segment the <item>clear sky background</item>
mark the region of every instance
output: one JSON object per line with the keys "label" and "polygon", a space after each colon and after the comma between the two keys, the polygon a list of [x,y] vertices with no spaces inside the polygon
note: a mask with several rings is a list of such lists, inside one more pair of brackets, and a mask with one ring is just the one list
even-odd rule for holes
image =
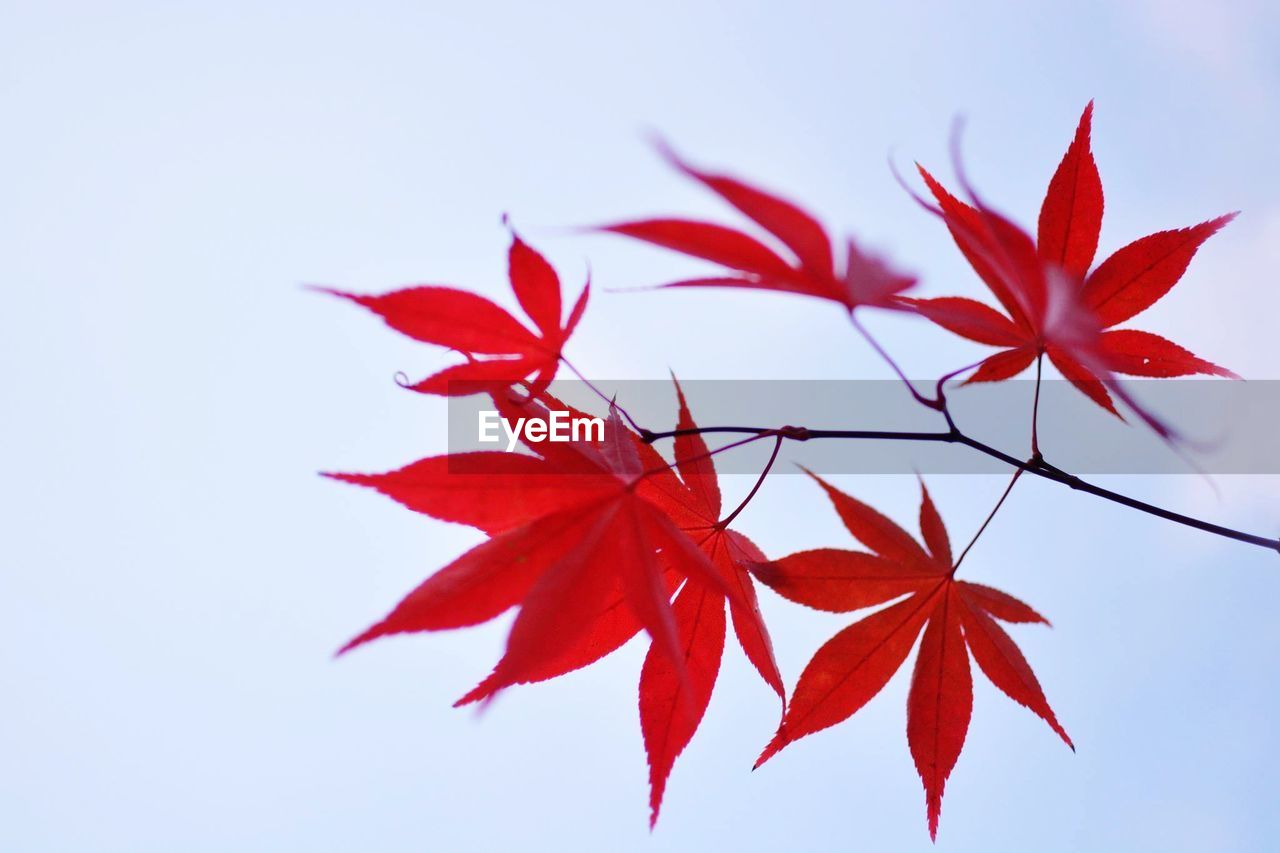
{"label": "clear sky background", "polygon": [[[696,267],[658,252],[561,228],[659,211],[729,215],[658,161],[643,136],[658,129],[692,157],[781,189],[921,274],[925,293],[980,293],[944,232],[905,197],[885,167],[889,152],[946,169],[947,132],[955,113],[968,116],[967,162],[986,194],[1028,224],[1085,102],[1096,97],[1095,147],[1107,191],[1104,252],[1146,233],[1241,209],[1245,215],[1208,245],[1182,284],[1140,323],[1252,378],[1279,378],[1276,267],[1280,259],[1278,16],[1264,2],[1011,4],[659,3],[456,3],[3,4],[0,8],[0,359],[2,378],[0,534],[0,849],[18,851],[929,850],[922,792],[904,739],[905,672],[852,721],[793,746],[756,774],[746,771],[777,723],[777,702],[731,648],[701,734],[675,767],[658,831],[647,832],[646,771],[634,701],[643,643],[569,679],[509,692],[482,719],[449,706],[497,660],[507,621],[474,631],[385,641],[335,663],[331,651],[478,537],[314,475],[319,469],[382,470],[443,449],[444,405],[396,388],[395,370],[423,376],[447,361],[348,306],[302,291],[304,281],[372,292],[421,281],[457,283],[506,303],[504,210],[578,287],[589,262],[602,288],[647,284]],[[974,722],[945,799],[938,850],[1262,850],[1277,836],[1280,563],[1277,557],[1027,481],[966,562],[963,575],[1010,590],[1042,610],[1056,626],[1013,628],[1079,751],[1073,756],[1041,722],[977,677]],[[885,371],[831,306],[764,293],[599,294],[570,348],[573,359],[599,379],[660,378],[669,367],[690,378],[884,377]],[[1266,533],[1280,529],[1274,480],[1155,477],[1108,480],[1143,497]],[[775,477],[740,520],[769,555],[850,542],[815,488],[798,477]],[[914,374],[929,377],[972,360],[980,349],[906,319],[870,319]],[[813,614],[767,593],[763,604],[789,686],[813,651],[850,618]],[[1004,483],[992,477],[937,477],[931,486],[957,541],[970,535]],[[918,490],[909,477],[841,477],[841,486],[911,523]]]}

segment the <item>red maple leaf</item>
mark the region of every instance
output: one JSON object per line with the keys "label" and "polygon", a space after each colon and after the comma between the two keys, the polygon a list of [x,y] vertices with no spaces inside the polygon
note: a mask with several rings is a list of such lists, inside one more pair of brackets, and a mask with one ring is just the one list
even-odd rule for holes
{"label": "red maple leaf", "polygon": [[[745,653],[769,686],[781,696],[784,688],[773,657],[772,644],[758,608],[754,587],[742,563],[763,558],[757,548],[745,537],[718,522],[720,495],[715,469],[703,439],[695,434],[676,437],[674,470],[648,443],[633,441],[647,474],[637,487],[638,493],[666,513],[679,529],[691,537],[735,595],[729,599],[736,634]],[[654,821],[671,765],[693,735],[708,701],[716,670],[706,683],[707,670],[687,670],[689,681],[681,685],[679,670],[671,668],[671,659],[661,657],[655,643],[646,661],[647,678],[657,685],[649,691],[641,684],[642,717],[648,719],[661,714],[661,683],[673,689],[679,708],[668,722],[673,728],[663,743],[646,741],[654,771],[652,804]],[[587,629],[578,642],[558,658],[524,674],[521,683],[543,682],[589,665],[622,646],[642,629],[619,594]],[[681,590],[673,609],[687,665],[692,666],[690,648],[702,659],[714,633],[703,628],[692,633],[687,608],[696,595],[700,605],[709,604],[716,595],[722,610],[726,595],[720,585],[701,582],[680,584],[684,576],[666,564],[665,554],[658,555],[669,594]],[[412,507],[446,520],[459,520],[449,515],[458,491],[457,473],[462,453],[431,462],[438,471],[452,464],[452,480],[446,485],[433,478],[426,486],[419,480],[411,487],[397,489],[402,496],[412,496]],[[486,700],[503,686],[496,670],[455,704],[460,705]],[[528,472],[519,472],[526,489],[558,495],[566,484],[582,485],[559,477],[529,487]],[[680,412],[677,429],[695,429],[683,395],[676,384]],[[556,400],[554,407],[580,415]],[[656,768],[666,762],[659,780]],[[699,701],[702,688],[708,695]],[[399,471],[382,477],[398,477]],[[723,631],[718,644],[723,649]]]}
{"label": "red maple leaf", "polygon": [[926,318],[966,339],[1001,348],[981,364],[968,382],[999,381],[1015,377],[1044,354],[1063,376],[1103,408],[1118,414],[1105,385],[1117,391],[1111,373],[1148,377],[1173,377],[1199,373],[1235,377],[1232,372],[1199,358],[1166,338],[1134,329],[1112,329],[1150,307],[1179,281],[1199,247],[1236,215],[1230,214],[1191,227],[1155,233],[1124,246],[1089,272],[1097,248],[1103,212],[1102,186],[1090,145],[1092,101],[1083,112],[1074,138],[1050,182],[1040,211],[1037,240],[974,197],[970,206],[950,193],[923,167],[917,167],[938,206],[916,199],[943,220],[964,256],[1006,312],[968,298],[901,299]]}
{"label": "red maple leaf", "polygon": [[881,259],[860,249],[851,238],[847,238],[844,268],[836,271],[832,241],[820,223],[810,214],[789,201],[728,176],[704,172],[689,166],[663,145],[662,153],[678,170],[708,187],[779,241],[791,257],[787,259],[764,242],[738,229],[702,221],[677,218],[655,218],[606,226],[602,230],[627,236],[727,267],[730,272],[720,276],[695,278],[669,283],[666,287],[712,286],[770,290],[813,296],[837,302],[851,311],[860,305],[892,309],[902,308],[892,297],[916,284],[914,277],[894,271]]}
{"label": "red maple leaf", "polygon": [[[415,510],[443,519],[471,524],[494,535],[424,581],[383,619],[346,644],[339,653],[390,634],[458,628],[485,622],[519,605],[503,658],[489,677],[458,704],[486,697],[512,684],[541,680],[588,663],[616,647],[643,627],[681,680],[688,678],[669,596],[677,582],[693,577],[743,606],[748,606],[737,585],[730,586],[710,560],[668,514],[671,473],[665,462],[625,427],[612,409],[601,442],[528,443],[538,456],[483,451],[425,460],[388,474],[330,474],[333,478],[375,488]],[[525,416],[547,418],[547,410],[538,401],[495,394],[497,409],[509,419]]]}
{"label": "red maple leaf", "polygon": [[497,386],[507,386],[533,376],[533,391],[544,389],[554,377],[564,344],[580,320],[587,303],[590,287],[586,284],[562,326],[561,284],[553,267],[514,233],[509,253],[509,279],[517,300],[538,331],[531,331],[502,307],[479,295],[449,287],[430,285],[411,287],[376,296],[360,295],[327,289],[322,290],[360,304],[382,317],[390,327],[416,340],[456,350],[468,358],[465,363],[448,368],[408,387],[424,393],[455,396],[469,394]]}
{"label": "red maple leaf", "polygon": [[[718,674],[726,633],[726,602],[741,648],[768,685],[782,698],[784,688],[746,564],[765,559],[756,545],[720,520],[721,498],[715,468],[701,435],[677,436],[674,470],[649,446],[624,429],[614,413],[606,445],[596,453],[562,445],[528,444],[546,457],[495,452],[463,453],[425,459],[387,474],[330,474],[336,479],[374,488],[414,510],[439,519],[472,525],[494,536],[427,580],[384,619],[348,643],[342,652],[387,634],[462,627],[490,619],[519,602],[522,609],[512,630],[507,653],[491,674],[455,704],[460,705],[486,700],[508,685],[548,680],[588,665],[614,651],[648,626],[641,613],[658,611],[678,588],[668,621],[662,616],[653,640],[641,671],[639,707],[651,778],[651,826],[657,819],[666,782],[675,760],[691,740],[705,712]],[[625,510],[609,508],[621,498],[614,462],[599,471],[601,459],[631,458],[622,467],[643,472],[630,480],[640,513],[657,532],[649,540],[629,539],[626,531],[584,536],[597,523],[583,513],[619,515]],[[566,603],[532,594],[554,571],[566,576],[555,591]],[[588,571],[608,589],[585,604],[577,603]],[[509,418],[540,410],[540,403],[505,400],[504,411]],[[678,385],[679,430],[696,428]],[[641,560],[646,551],[653,559],[643,572],[617,572],[617,564]],[[635,607],[626,586],[642,574],[641,608]],[[532,606],[542,611],[537,631],[521,626]],[[567,573],[555,564],[589,559],[582,571]],[[582,414],[543,395],[556,409]],[[569,615],[578,626],[554,622]],[[682,533],[682,548],[670,543]],[[690,558],[695,546],[700,560]]]}
{"label": "red maple leaf", "polygon": [[[718,674],[726,638],[725,596],[722,590],[690,576],[673,601],[679,644],[689,677],[683,683],[668,657],[654,644],[650,648],[641,671],[639,697],[641,725],[650,768],[651,828],[657,821],[668,776],[677,757],[691,740],[705,714]],[[740,600],[727,602],[740,647],[768,685],[783,699],[784,689],[747,565],[764,559],[764,555],[745,535],[727,529],[729,519],[721,520],[721,494],[713,461],[700,434],[683,434],[675,437],[675,457],[680,479],[665,480],[666,499],[677,508],[672,513],[721,574],[725,584],[740,593]],[[678,384],[679,415],[677,430],[696,429]]]}
{"label": "red maple leaf", "polygon": [[1044,719],[1068,745],[1074,747],[1053,713],[1034,674],[1014,642],[995,620],[1048,623],[1023,602],[995,589],[955,579],[949,536],[923,482],[920,522],[924,545],[883,515],[811,474],[826,492],[849,532],[872,553],[822,548],[751,566],[757,578],[786,598],[820,610],[846,612],[902,599],[840,631],[818,650],[800,675],[779,730],[756,762],[757,767],[788,744],[847,719],[873,698],[905,661],[922,630],[923,634],[908,697],[908,743],[925,790],[929,832],[935,838],[944,786],[960,755],[973,709],[969,655],[997,688]]}

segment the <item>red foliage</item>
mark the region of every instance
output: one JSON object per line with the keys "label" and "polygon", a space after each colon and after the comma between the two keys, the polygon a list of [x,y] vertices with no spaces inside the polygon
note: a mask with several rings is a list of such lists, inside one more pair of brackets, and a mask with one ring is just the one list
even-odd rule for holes
{"label": "red foliage", "polygon": [[729,272],[721,276],[694,278],[673,282],[666,287],[716,286],[768,290],[806,295],[834,301],[851,311],[861,305],[897,310],[900,306],[893,297],[916,284],[914,277],[896,272],[876,256],[865,253],[848,237],[843,268],[837,272],[833,259],[833,242],[816,219],[793,203],[731,177],[702,172],[686,164],[664,146],[663,153],[677,169],[706,186],[774,237],[792,256],[787,259],[761,241],[740,230],[701,221],[676,218],[655,218],[606,226],[603,230],[637,239],[727,267]]}
{"label": "red foliage", "polygon": [[[416,511],[441,519],[475,526],[493,537],[455,560],[416,588],[385,618],[344,645],[340,653],[386,635],[465,627],[487,621],[514,606],[521,608],[509,636],[506,653],[492,673],[456,704],[461,705],[488,699],[504,687],[555,678],[605,657],[644,629],[653,639],[640,679],[640,717],[651,769],[651,818],[656,821],[670,769],[696,731],[710,699],[724,647],[727,603],[741,648],[767,684],[782,698],[784,689],[746,564],[765,558],[750,540],[721,523],[721,495],[713,462],[700,434],[677,439],[675,469],[623,425],[615,409],[607,422],[604,443],[528,444],[540,456],[483,452],[428,458],[387,474],[328,474],[333,478],[373,488]],[[541,403],[495,395],[495,403],[509,418],[546,413]],[[696,428],[679,387],[679,429]]]}
{"label": "red foliage", "polygon": [[[501,660],[458,704],[488,700],[505,687],[555,678],[603,658],[643,631],[651,640],[640,674],[639,715],[650,771],[651,826],[657,819],[670,772],[704,718],[719,671],[730,620],[742,651],[770,689],[785,701],[783,719],[756,766],[796,740],[848,719],[880,691],[920,642],[907,703],[907,741],[925,789],[929,832],[936,836],[943,791],[963,747],[972,709],[971,658],[998,689],[1040,717],[1070,746],[1031,668],[1001,623],[1047,623],[1036,611],[1007,593],[956,578],[957,565],[945,527],[922,481],[920,541],[878,512],[815,476],[848,530],[868,551],[817,548],[770,561],[745,535],[729,528],[770,470],[734,511],[725,514],[714,461],[677,383],[678,423],[665,434],[629,428],[611,402],[602,440],[525,443],[524,453],[476,452],[429,457],[383,474],[330,474],[335,479],[375,489],[420,514],[477,528],[488,538],[423,581],[382,619],[343,646],[342,652],[387,635],[467,627],[518,608]],[[1114,395],[1166,437],[1171,433],[1130,399],[1114,374],[1156,377],[1230,373],[1151,333],[1114,327],[1149,307],[1177,283],[1197,249],[1232,216],[1138,239],[1094,266],[1103,210],[1102,186],[1090,147],[1091,104],[1047,189],[1035,238],[987,205],[962,179],[964,201],[919,169],[934,201],[917,200],[941,220],[1000,308],[963,297],[911,298],[901,295],[916,282],[846,240],[842,259],[827,231],[802,208],[739,180],[694,169],[666,151],[669,162],[750,218],[764,234],[689,219],[661,218],[620,223],[604,229],[715,263],[725,271],[668,285],[737,287],[813,296],[837,303],[851,313],[863,307],[912,311],[971,341],[999,348],[979,364],[967,381],[1000,381],[1017,375],[1043,355],[1096,403],[1115,413]],[[513,235],[509,256],[510,284],[533,329],[485,298],[448,287],[422,285],[374,297],[331,292],[371,309],[395,329],[417,340],[459,351],[466,359],[410,387],[431,394],[488,394],[504,419],[541,418],[566,407],[547,391],[588,300],[586,286],[565,319],[558,275],[542,256]],[[879,608],[836,634],[812,656],[788,703],[752,577],[789,601],[833,613]],[[1167,518],[1279,551],[1280,542],[1196,521],[1090,485],[1043,462],[1033,437],[1033,455],[1019,469]],[[914,397],[947,417],[950,434],[977,449],[987,447],[957,431],[939,386],[938,398]],[[756,438],[809,439],[810,430],[746,427]],[[651,445],[659,438],[674,438],[674,463],[668,463]]]}
{"label": "red foliage", "polygon": [[408,387],[419,392],[442,395],[470,394],[497,385],[509,385],[532,376],[534,390],[545,389],[556,373],[563,347],[584,313],[589,294],[589,285],[584,287],[562,327],[560,281],[555,271],[542,256],[514,235],[509,252],[509,278],[519,304],[538,330],[534,333],[498,305],[478,295],[444,286],[428,285],[411,287],[375,297],[325,289],[330,293],[350,300],[380,315],[389,326],[414,339],[461,352],[467,359],[466,363],[443,370]]}
{"label": "red foliage", "polygon": [[962,337],[1001,349],[982,363],[969,382],[1000,381],[1018,375],[1042,354],[1074,385],[1109,412],[1119,414],[1106,387],[1114,373],[1148,377],[1172,377],[1199,373],[1232,377],[1232,372],[1199,358],[1178,345],[1150,332],[1111,329],[1149,308],[1179,281],[1200,245],[1234,217],[1233,213],[1187,228],[1155,233],[1122,247],[1090,271],[1098,243],[1103,213],[1103,189],[1090,145],[1093,103],[1086,107],[1073,140],[1048,185],[1039,216],[1037,240],[973,196],[972,206],[951,195],[923,166],[918,169],[937,205],[919,201],[943,220],[967,261],[1004,309],[1004,313],[965,297],[903,300],[923,316]]}
{"label": "red foliage", "polygon": [[920,522],[924,546],[880,513],[813,476],[827,494],[849,532],[871,552],[824,549],[802,552],[751,567],[758,578],[785,598],[819,610],[845,612],[901,600],[847,627],[821,647],[802,672],[779,730],[757,761],[757,767],[793,741],[848,719],[876,695],[903,664],[923,629],[923,637],[913,674],[907,707],[909,747],[925,788],[929,831],[935,837],[944,786],[961,752],[972,711],[972,682],[968,660],[970,654],[996,687],[1043,718],[1070,747],[1072,743],[1053,715],[1036,677],[1013,641],[994,620],[1048,623],[1026,604],[997,590],[956,580],[947,531],[923,483]]}

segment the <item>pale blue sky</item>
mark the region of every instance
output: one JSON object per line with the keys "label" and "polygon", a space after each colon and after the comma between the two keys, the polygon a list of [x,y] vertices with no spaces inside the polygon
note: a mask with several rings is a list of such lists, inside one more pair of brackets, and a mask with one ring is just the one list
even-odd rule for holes
{"label": "pale blue sky", "polygon": [[[509,693],[482,720],[449,707],[497,658],[505,627],[388,641],[334,663],[329,653],[477,536],[314,476],[317,469],[385,469],[444,448],[444,406],[394,387],[394,370],[425,374],[446,359],[299,285],[318,281],[370,292],[418,281],[454,282],[504,301],[505,210],[577,286],[589,261],[602,288],[647,284],[691,267],[652,250],[556,229],[649,212],[723,213],[661,164],[642,139],[658,129],[690,155],[782,189],[922,274],[927,293],[979,293],[940,227],[908,201],[887,173],[888,152],[945,168],[951,116],[967,114],[969,169],[991,198],[1028,223],[1085,102],[1096,97],[1095,146],[1108,195],[1103,250],[1153,230],[1245,210],[1142,324],[1252,378],[1279,378],[1275,271],[1280,243],[1276,13],[1263,2],[1059,4],[646,3],[642,4],[0,4],[0,275],[4,282],[0,619],[0,849],[18,851],[929,850],[922,793],[905,744],[903,676],[849,723],[796,745],[754,775],[746,770],[776,724],[777,705],[736,651],[730,651],[702,732],[676,766],[657,833],[647,832],[646,771],[634,704],[641,643],[573,678]],[[979,678],[970,738],[946,792],[938,850],[1261,850],[1276,838],[1279,565],[1275,558],[1036,483],[1025,484],[964,566],[965,576],[1005,588],[1041,609],[1057,627],[1014,629],[1079,753]],[[600,378],[817,378],[885,375],[834,308],[779,296],[721,292],[598,296],[570,350],[575,362]],[[780,476],[740,518],[768,554],[848,541],[811,484]],[[1220,497],[1196,478],[1115,479],[1133,493],[1265,532],[1279,528],[1275,481],[1223,478]],[[768,595],[764,603],[788,685],[816,647],[849,619],[813,614]],[[930,376],[970,360],[977,349],[910,321],[871,319],[915,374]],[[956,539],[968,536],[1003,485],[993,478],[950,477],[932,485]],[[916,487],[911,477],[844,478],[838,483],[906,522],[915,516]]]}

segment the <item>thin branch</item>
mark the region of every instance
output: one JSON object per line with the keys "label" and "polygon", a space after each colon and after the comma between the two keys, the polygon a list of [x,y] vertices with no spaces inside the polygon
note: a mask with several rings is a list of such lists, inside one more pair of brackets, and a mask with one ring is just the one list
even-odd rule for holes
{"label": "thin branch", "polygon": [[945,432],[921,432],[870,430],[818,430],[792,426],[777,428],[741,426],[715,426],[658,432],[647,432],[642,435],[647,442],[679,435],[714,433],[733,433],[759,436],[778,435],[791,440],[836,439],[908,441],[960,444],[1014,468],[1121,505],[1182,525],[1280,553],[1280,540],[1248,533],[1169,510],[1088,482],[1039,459],[1022,460],[956,430]]}
{"label": "thin branch", "polygon": [[986,361],[983,359],[945,374],[936,381],[935,394],[938,410],[942,413],[949,428],[952,432],[960,432],[950,411],[945,388],[946,384],[958,376],[980,367]]}
{"label": "thin branch", "polygon": [[[1264,537],[1209,522],[1159,507],[1087,482],[1045,462],[1038,448],[1038,411],[1042,370],[1043,351],[1037,357],[1037,375],[1032,417],[1032,460],[1023,461],[968,436],[956,424],[950,412],[944,391],[945,382],[972,368],[966,367],[948,374],[937,381],[936,398],[930,399],[920,394],[902,372],[894,360],[851,314],[855,327],[899,376],[919,403],[942,413],[949,428],[945,438],[935,434],[899,434],[895,438],[899,440],[940,441],[962,444],[1022,471],[1026,470],[1038,476],[1157,517],[1227,538],[1280,552],[1280,539]],[[808,431],[798,428],[809,438],[876,438],[874,431],[864,431],[862,435],[855,431]]]}
{"label": "thin branch", "polygon": [[949,432],[928,432],[906,431],[812,429],[803,427],[785,426],[777,428],[769,428],[750,426],[714,426],[685,428],[665,431],[642,431],[642,440],[649,444],[660,439],[690,435],[713,434],[779,434],[786,438],[798,441],[827,438],[870,439],[943,442],[954,443],[959,438]]}
{"label": "thin branch", "polygon": [[[812,429],[794,426],[775,427],[729,426],[698,427],[657,432],[643,428],[627,417],[644,442],[651,443],[659,439],[685,435],[723,433],[744,434],[758,438],[770,435],[797,441],[817,439],[883,440],[960,444],[1014,468],[1018,473],[1025,472],[1165,520],[1223,537],[1280,553],[1280,539],[1252,534],[1183,514],[1095,485],[1046,462],[1035,445],[1038,437],[1033,434],[1033,457],[1028,460],[1022,460],[967,435],[955,423],[949,411],[944,392],[945,382],[971,368],[967,367],[948,374],[938,381],[936,398],[924,397],[906,377],[897,364],[851,313],[852,324],[905,384],[916,401],[943,414],[949,430],[942,432]],[[1036,394],[1033,404],[1033,426],[1037,420],[1042,362],[1038,358]],[[716,453],[747,443],[754,439],[748,439],[717,449]],[[1016,475],[1008,488],[1018,479]]]}

